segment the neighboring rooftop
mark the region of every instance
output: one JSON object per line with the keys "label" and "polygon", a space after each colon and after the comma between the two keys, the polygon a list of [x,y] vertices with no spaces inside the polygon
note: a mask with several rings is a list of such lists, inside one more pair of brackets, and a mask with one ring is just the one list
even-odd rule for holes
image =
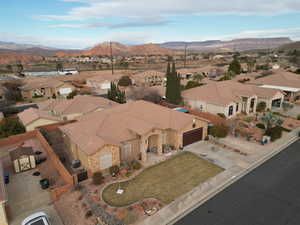
{"label": "neighboring rooftop", "polygon": [[58,117],[51,115],[49,112],[36,109],[37,108],[29,108],[18,114],[18,116],[23,125],[25,126],[37,120],[42,118],[43,119],[47,119],[57,121],[61,121],[62,119]]}
{"label": "neighboring rooftop", "polygon": [[277,70],[275,70],[274,69],[273,74],[260,78],[257,79],[251,82],[251,83],[261,85],[277,86],[282,87],[287,87],[299,89],[300,87],[300,76],[294,73],[288,72],[281,69]]}
{"label": "neighboring rooftop", "polygon": [[231,103],[235,101],[239,101],[241,97],[241,96],[246,97],[250,97],[256,94],[253,88],[254,86],[249,85],[245,85],[234,81],[228,80],[230,81],[213,82],[209,83],[209,84],[190,89],[187,90],[182,92],[182,96],[185,98],[189,99],[193,99],[205,101],[212,104],[217,104],[224,105],[224,106]]}
{"label": "neighboring rooftop", "polygon": [[79,113],[80,114],[85,114],[100,109],[104,109],[109,108],[113,106],[118,105],[118,103],[102,97],[99,97],[87,95],[78,95],[73,98],[74,99],[67,100],[69,99],[51,99],[44,102],[39,103],[38,106],[40,110],[45,111],[52,111],[60,115],[75,114]]}

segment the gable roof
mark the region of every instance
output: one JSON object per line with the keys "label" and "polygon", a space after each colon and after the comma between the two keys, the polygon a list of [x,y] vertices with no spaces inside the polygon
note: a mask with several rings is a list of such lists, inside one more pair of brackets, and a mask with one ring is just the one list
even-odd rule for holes
{"label": "gable roof", "polygon": [[18,116],[20,120],[23,124],[25,126],[39,119],[46,119],[56,121],[61,121],[61,119],[50,114],[49,112],[36,109],[37,108],[29,108],[18,114]]}
{"label": "gable roof", "polygon": [[90,155],[95,153],[102,147],[107,144],[114,144],[118,145],[125,141],[130,140],[147,133],[153,129],[170,129],[177,130],[182,128],[195,119],[195,116],[189,115],[148,102],[144,101],[137,101],[120,105],[105,110],[99,111],[80,117],[78,122],[60,127],[61,130],[65,133],[79,146],[81,150]]}

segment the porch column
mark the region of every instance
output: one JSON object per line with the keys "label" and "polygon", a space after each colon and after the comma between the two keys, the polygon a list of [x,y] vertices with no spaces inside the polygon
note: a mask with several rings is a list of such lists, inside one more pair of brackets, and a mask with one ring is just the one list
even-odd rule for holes
{"label": "porch column", "polygon": [[157,145],[158,145],[157,148],[158,155],[162,155],[163,153],[162,144],[163,146],[163,139],[162,135],[163,137],[163,132],[160,132],[158,136]]}
{"label": "porch column", "polygon": [[140,148],[141,154],[141,158],[142,162],[146,162],[147,160],[147,149],[148,141],[147,137],[146,140],[143,136],[141,139]]}

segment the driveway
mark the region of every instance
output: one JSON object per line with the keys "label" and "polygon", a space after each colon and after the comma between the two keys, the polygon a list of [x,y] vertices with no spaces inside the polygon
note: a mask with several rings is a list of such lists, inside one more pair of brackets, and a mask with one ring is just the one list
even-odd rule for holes
{"label": "driveway", "polygon": [[218,194],[213,198],[199,207],[175,224],[176,225],[197,225],[201,224],[206,225],[300,225],[300,182],[299,178],[300,164],[300,141],[298,141],[288,147],[283,151],[226,189]]}
{"label": "driveway", "polygon": [[49,191],[41,189],[39,182],[41,178],[40,176],[34,176],[31,174],[35,171],[33,170],[28,171],[17,174],[10,173],[10,183],[6,187],[7,192],[8,196],[8,202],[10,209],[10,216],[11,220],[10,224],[19,225],[22,220],[29,215],[35,212],[44,210],[46,213],[48,212],[50,216],[52,215],[54,219],[54,225],[61,225],[59,218],[57,218],[55,209],[53,208],[51,199]]}

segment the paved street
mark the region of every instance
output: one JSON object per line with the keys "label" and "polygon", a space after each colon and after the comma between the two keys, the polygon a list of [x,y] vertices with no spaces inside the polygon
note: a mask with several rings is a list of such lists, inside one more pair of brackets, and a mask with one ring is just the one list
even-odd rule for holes
{"label": "paved street", "polygon": [[285,150],[259,167],[249,174],[242,178],[207,202],[176,223],[176,225],[300,225],[300,181],[299,177],[300,165],[300,141],[298,141],[291,145]]}

